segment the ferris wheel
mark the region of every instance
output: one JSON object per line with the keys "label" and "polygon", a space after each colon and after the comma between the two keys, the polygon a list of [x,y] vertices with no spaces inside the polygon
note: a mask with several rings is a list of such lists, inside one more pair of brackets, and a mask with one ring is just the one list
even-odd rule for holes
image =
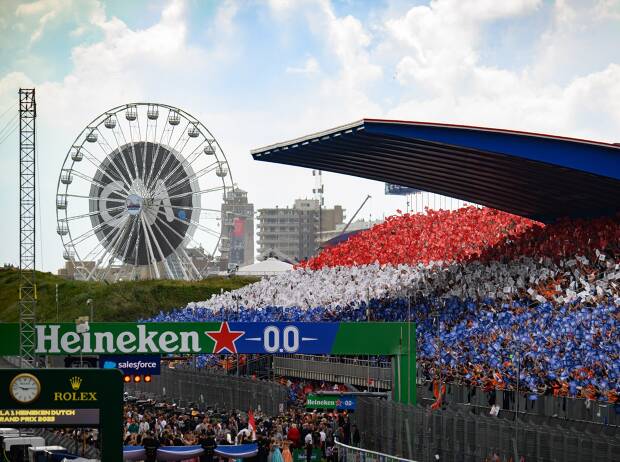
{"label": "ferris wheel", "polygon": [[233,189],[232,177],[227,159],[215,138],[201,122],[183,110],[163,104],[136,103],[116,107],[95,118],[77,137],[65,157],[58,181],[56,200],[57,229],[64,246],[63,258],[70,263],[76,278],[90,280],[112,280],[146,278],[197,279],[203,277],[218,248],[221,239],[220,208],[222,195]]}

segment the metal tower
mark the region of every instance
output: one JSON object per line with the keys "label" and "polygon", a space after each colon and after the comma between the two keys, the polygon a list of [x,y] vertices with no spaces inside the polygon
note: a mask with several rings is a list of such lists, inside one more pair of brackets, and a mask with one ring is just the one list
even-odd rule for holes
{"label": "metal tower", "polygon": [[35,278],[35,191],[35,126],[36,112],[35,89],[19,89],[20,140],[20,276],[19,299],[20,321],[20,355],[22,367],[36,367],[35,344],[35,324],[36,302],[37,297]]}

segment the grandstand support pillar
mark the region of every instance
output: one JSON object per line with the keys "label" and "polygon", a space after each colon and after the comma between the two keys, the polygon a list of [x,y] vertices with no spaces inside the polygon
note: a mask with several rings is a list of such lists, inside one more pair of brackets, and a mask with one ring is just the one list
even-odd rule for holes
{"label": "grandstand support pillar", "polygon": [[416,392],[417,383],[416,380],[416,328],[414,323],[407,323],[406,327],[401,328],[400,351],[393,357],[393,379],[392,396],[394,400],[404,404],[417,405]]}
{"label": "grandstand support pillar", "polygon": [[35,320],[37,295],[36,291],[35,270],[36,253],[35,248],[36,239],[35,212],[35,197],[36,191],[35,184],[35,126],[36,112],[35,89],[19,89],[19,105],[20,127],[19,133],[20,143],[20,191],[19,195],[20,225],[20,277],[19,294],[20,354],[21,367],[36,367],[37,359],[35,353]]}

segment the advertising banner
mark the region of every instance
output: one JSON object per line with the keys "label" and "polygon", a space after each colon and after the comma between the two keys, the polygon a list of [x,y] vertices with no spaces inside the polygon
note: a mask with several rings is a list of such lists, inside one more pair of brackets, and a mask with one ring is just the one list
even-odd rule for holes
{"label": "advertising banner", "polygon": [[233,225],[230,238],[229,264],[241,265],[244,261],[245,239],[245,233],[246,219],[242,217],[235,217],[233,220]]}
{"label": "advertising banner", "polygon": [[356,396],[350,395],[327,395],[307,394],[306,409],[319,409],[354,410],[356,406]]}
{"label": "advertising banner", "polygon": [[[307,462],[306,449],[294,449],[292,454],[293,458],[293,462]],[[312,451],[310,460],[313,462],[321,462],[322,458],[321,450],[317,448],[313,448]]]}
{"label": "advertising banner", "polygon": [[[107,323],[92,323],[79,330],[75,323],[45,324],[36,324],[36,353],[43,355],[154,355],[170,354],[181,355],[204,354],[283,354],[376,355],[396,356],[393,362],[395,382],[394,391],[395,399],[401,402],[415,404],[416,327],[414,323],[398,322],[313,323],[295,322],[224,322]],[[19,323],[6,323],[0,326],[0,332],[8,339],[19,338]],[[12,343],[0,342],[0,354],[8,356],[19,355],[19,341]]]}
{"label": "advertising banner", "polygon": [[103,369],[118,369],[125,375],[160,375],[161,355],[103,355],[99,357],[99,367]]}
{"label": "advertising banner", "polygon": [[171,323],[91,323],[87,331],[77,332],[75,323],[36,325],[36,352],[40,354],[88,354],[111,355],[176,354],[244,354],[257,353],[268,354],[289,353],[312,354],[360,354],[403,355],[415,350],[415,339],[407,339],[408,328],[415,334],[415,327],[406,323],[295,323],[278,322],[270,323],[217,322],[192,323],[175,322]]}
{"label": "advertising banner", "polygon": [[385,195],[405,195],[414,194],[420,192],[420,190],[404,186],[389,183],[385,183]]}
{"label": "advertising banner", "polygon": [[91,425],[95,426],[99,425],[99,409],[0,409],[0,425],[13,426],[17,427],[26,426],[78,426]]}

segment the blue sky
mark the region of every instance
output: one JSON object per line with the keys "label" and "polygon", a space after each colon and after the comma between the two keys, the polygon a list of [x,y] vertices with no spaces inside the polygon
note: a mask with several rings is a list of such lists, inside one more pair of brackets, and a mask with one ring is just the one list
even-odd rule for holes
{"label": "blue sky", "polygon": [[[620,0],[566,1],[518,0],[360,1],[296,0],[249,1],[147,0],[38,0],[30,2],[0,1],[0,113],[15,104],[19,86],[36,86],[39,104],[38,134],[41,187],[42,268],[53,271],[62,264],[60,241],[55,233],[54,195],[61,164],[74,138],[90,120],[113,106],[134,101],[158,101],[178,106],[195,115],[215,134],[231,162],[236,182],[247,191],[257,207],[291,204],[295,197],[310,197],[313,184],[311,172],[293,167],[262,165],[251,160],[248,150],[367,117],[391,118],[472,124],[546,132],[618,142],[620,117]],[[326,173],[326,205],[341,204],[352,213],[369,192],[373,197],[361,215],[383,216],[404,207],[404,199],[382,196],[382,184]],[[2,262],[17,262],[17,137],[15,133],[0,145],[0,168],[2,172],[0,214],[9,218],[0,230]],[[0,120],[0,130],[15,113],[10,110]]]}

